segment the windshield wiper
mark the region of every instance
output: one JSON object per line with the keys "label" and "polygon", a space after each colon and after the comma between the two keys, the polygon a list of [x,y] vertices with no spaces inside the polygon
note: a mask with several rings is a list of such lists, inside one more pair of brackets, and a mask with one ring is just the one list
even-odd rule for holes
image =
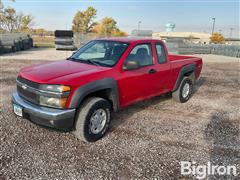
{"label": "windshield wiper", "polygon": [[76,61],[79,60],[73,57],[68,57],[67,60],[71,60]]}
{"label": "windshield wiper", "polygon": [[89,63],[89,62],[83,59],[73,58],[75,57],[70,57],[66,59],[69,60],[82,63]]}
{"label": "windshield wiper", "polygon": [[101,65],[97,62],[93,60],[87,59],[89,60],[84,60],[91,64],[98,66],[99,66]]}
{"label": "windshield wiper", "polygon": [[98,62],[91,59],[78,59],[73,57],[69,57],[69,58],[66,59],[69,60],[77,62],[84,63],[92,64],[98,66],[102,66],[111,67],[109,65]]}

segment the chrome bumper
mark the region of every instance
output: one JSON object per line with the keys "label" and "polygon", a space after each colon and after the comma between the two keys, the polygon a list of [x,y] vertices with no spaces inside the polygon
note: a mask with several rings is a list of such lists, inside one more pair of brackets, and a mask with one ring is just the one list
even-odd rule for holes
{"label": "chrome bumper", "polygon": [[54,128],[61,129],[72,129],[74,124],[74,120],[76,109],[63,109],[65,110],[50,108],[39,106],[38,106],[27,101],[20,97],[16,91],[12,95],[12,103],[16,104],[23,108],[23,117],[29,119],[37,124]]}

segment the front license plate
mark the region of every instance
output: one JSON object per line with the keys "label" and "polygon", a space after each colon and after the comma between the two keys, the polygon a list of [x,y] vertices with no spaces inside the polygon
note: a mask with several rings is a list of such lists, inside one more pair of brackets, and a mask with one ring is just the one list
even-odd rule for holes
{"label": "front license plate", "polygon": [[13,104],[13,109],[15,114],[22,117],[23,116],[23,112],[22,107],[19,106],[15,104]]}

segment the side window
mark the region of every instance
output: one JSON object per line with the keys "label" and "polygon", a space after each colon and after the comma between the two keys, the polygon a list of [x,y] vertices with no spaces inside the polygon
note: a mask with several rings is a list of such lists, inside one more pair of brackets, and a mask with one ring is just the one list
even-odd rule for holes
{"label": "side window", "polygon": [[156,44],[155,47],[156,47],[156,51],[158,59],[158,63],[161,64],[166,62],[166,55],[164,47],[162,44]]}
{"label": "side window", "polygon": [[152,53],[151,46],[150,44],[139,44],[141,45],[136,45],[132,50],[126,59],[126,61],[130,61],[133,60],[138,62],[140,66],[145,66],[152,65],[153,63]]}

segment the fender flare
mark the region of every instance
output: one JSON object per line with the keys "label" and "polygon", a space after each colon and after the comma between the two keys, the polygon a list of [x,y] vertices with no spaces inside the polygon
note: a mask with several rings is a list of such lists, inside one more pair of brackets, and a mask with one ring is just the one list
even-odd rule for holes
{"label": "fender flare", "polygon": [[110,89],[109,99],[112,101],[113,105],[113,110],[116,111],[119,107],[119,95],[118,88],[116,80],[115,80],[111,78],[104,78],[104,79],[93,81],[89,83],[84,85],[77,88],[72,96],[69,106],[69,108],[78,108],[82,102],[84,98],[90,94],[101,90]]}
{"label": "fender flare", "polygon": [[196,69],[196,64],[191,64],[187,65],[181,68],[181,71],[180,69],[179,74],[174,87],[173,90],[173,92],[177,90],[180,84],[184,77],[184,75],[190,72],[197,72],[195,71]]}

